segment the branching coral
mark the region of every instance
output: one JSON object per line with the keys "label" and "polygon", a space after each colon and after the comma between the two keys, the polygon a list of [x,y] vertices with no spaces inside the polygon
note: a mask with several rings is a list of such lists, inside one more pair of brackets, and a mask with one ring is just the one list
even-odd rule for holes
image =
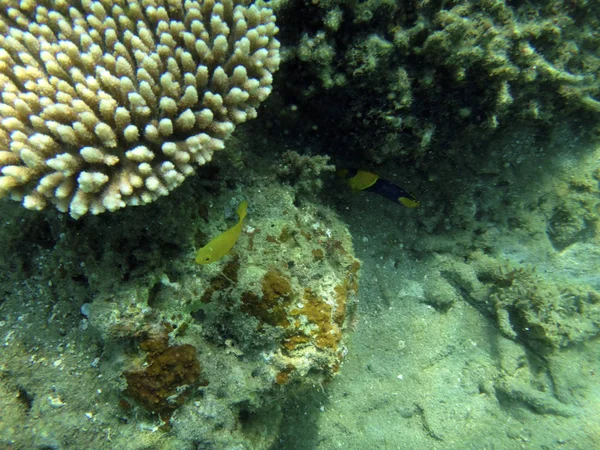
{"label": "branching coral", "polygon": [[295,186],[300,194],[309,196],[313,195],[321,190],[323,186],[323,181],[319,178],[323,172],[334,172],[335,166],[329,164],[329,157],[320,155],[314,156],[302,155],[293,151],[288,151],[283,154],[282,162],[277,166],[276,171],[279,178],[286,181]]}
{"label": "branching coral", "polygon": [[272,75],[279,65],[279,43],[274,37],[278,30],[271,9],[243,5],[236,0],[209,1],[181,0],[84,0],[80,3],[1,0],[0,5],[0,169],[0,195],[22,200],[26,208],[40,210],[50,203],[77,218],[89,212],[93,214],[151,202],[175,188],[200,165],[209,161],[238,124],[256,116],[256,109],[271,91]]}

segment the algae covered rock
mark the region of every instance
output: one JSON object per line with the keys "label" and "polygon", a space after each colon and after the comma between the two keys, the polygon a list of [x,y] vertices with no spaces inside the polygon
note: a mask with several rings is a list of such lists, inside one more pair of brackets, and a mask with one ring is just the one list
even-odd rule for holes
{"label": "algae covered rock", "polygon": [[[267,448],[276,435],[280,416],[279,409],[288,391],[321,385],[337,372],[346,354],[347,332],[354,318],[360,263],[354,256],[350,234],[333,213],[325,207],[305,201],[300,208],[294,205],[294,189],[264,182],[259,190],[233,196],[227,193],[214,198],[213,207],[203,210],[197,248],[228,227],[235,218],[234,210],[244,196],[249,206],[242,234],[230,254],[212,264],[196,265],[192,248],[136,283],[124,283],[102,292],[89,305],[91,325],[104,337],[108,362],[105,376],[119,387],[124,416],[139,410],[154,414],[169,429],[184,441],[204,438],[217,448],[226,448],[233,443],[249,445],[253,448]],[[263,421],[267,412],[271,419]]]}
{"label": "algae covered rock", "polygon": [[[353,297],[356,292],[360,264],[353,256],[349,234],[330,212],[321,207],[306,202],[301,210],[294,206],[291,190],[267,187],[261,190],[262,197],[251,200],[246,233],[236,245],[235,254],[214,265],[203,267],[203,281],[190,307],[192,317],[199,317],[206,330],[215,340],[222,340],[223,333],[244,352],[260,350],[277,383],[283,384],[294,378],[300,379],[308,374],[320,380],[336,372],[345,352],[343,332],[354,310]],[[214,327],[226,330],[217,332]]]}
{"label": "algae covered rock", "polygon": [[[280,160],[254,158],[233,164],[215,162],[218,171],[208,169],[167,197],[142,208],[127,208],[109,215],[89,216],[76,221],[52,211],[34,213],[12,207],[16,218],[10,228],[14,242],[6,240],[1,247],[15,253],[12,269],[15,280],[27,280],[27,291],[15,291],[7,302],[17,316],[25,297],[43,321],[60,322],[61,333],[45,340],[40,348],[62,348],[65,333],[72,348],[83,338],[94,342],[78,360],[76,373],[86,373],[87,384],[73,384],[72,377],[26,386],[27,395],[37,399],[48,398],[49,383],[59,387],[47,408],[61,412],[34,418],[39,442],[54,446],[65,446],[54,419],[79,429],[90,423],[101,437],[109,435],[113,448],[241,448],[270,449],[278,436],[283,404],[292,396],[320,387],[338,372],[346,354],[347,336],[354,322],[360,262],[356,259],[347,226],[328,208],[307,198],[299,199],[299,188],[281,183]],[[195,252],[238,221],[236,211],[243,199],[249,203],[241,234],[231,252],[212,264],[196,265]],[[74,445],[85,447],[96,435],[82,436]],[[14,250],[17,240],[30,243],[18,251]],[[309,180],[301,176],[287,181]],[[77,400],[73,392],[85,392]]]}
{"label": "algae covered rock", "polygon": [[[346,140],[346,145],[378,162],[390,159],[422,157],[430,150],[446,154],[449,143],[456,143],[462,153],[466,144],[478,145],[482,139],[513,120],[528,121],[543,130],[550,121],[571,114],[585,120],[593,130],[600,111],[600,84],[598,78],[600,63],[597,5],[589,2],[555,1],[516,2],[488,0],[481,1],[465,0],[448,2],[371,0],[367,1],[333,0],[309,2],[282,2],[281,15],[283,63],[278,94],[293,102],[305,123],[325,134],[330,126],[345,131],[331,136],[332,141]],[[294,24],[286,22],[287,17],[293,18]]]}

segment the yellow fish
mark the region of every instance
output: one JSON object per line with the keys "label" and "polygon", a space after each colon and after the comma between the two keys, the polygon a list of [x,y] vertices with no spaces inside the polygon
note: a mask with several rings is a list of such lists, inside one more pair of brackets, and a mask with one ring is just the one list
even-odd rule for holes
{"label": "yellow fish", "polygon": [[237,211],[239,218],[238,223],[214,238],[205,246],[199,249],[196,254],[195,261],[198,264],[208,264],[216,261],[220,259],[230,251],[237,241],[242,231],[243,221],[247,214],[247,210],[248,202],[245,200],[239,204]]}
{"label": "yellow fish", "polygon": [[387,180],[381,178],[377,175],[368,171],[353,169],[342,169],[337,172],[340,177],[345,179],[347,183],[353,191],[367,191],[374,192],[394,202],[410,208],[419,207],[419,202],[412,195],[399,186]]}

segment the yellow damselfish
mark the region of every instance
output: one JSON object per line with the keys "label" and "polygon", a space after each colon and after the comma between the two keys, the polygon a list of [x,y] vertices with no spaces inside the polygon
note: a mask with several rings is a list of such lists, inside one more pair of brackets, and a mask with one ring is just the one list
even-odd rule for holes
{"label": "yellow damselfish", "polygon": [[248,202],[245,200],[239,204],[237,211],[239,218],[238,223],[214,238],[205,246],[199,249],[196,254],[195,261],[198,264],[208,264],[216,261],[220,259],[230,251],[237,241],[242,231],[243,221],[247,214],[247,210]]}

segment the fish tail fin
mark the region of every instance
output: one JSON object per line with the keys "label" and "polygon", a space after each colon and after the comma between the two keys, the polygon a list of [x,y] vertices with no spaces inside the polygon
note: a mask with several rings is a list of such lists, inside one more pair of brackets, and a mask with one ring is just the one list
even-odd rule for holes
{"label": "fish tail fin", "polygon": [[247,200],[243,200],[238,207],[237,211],[238,217],[239,215],[240,222],[243,221],[247,214],[247,208],[248,204]]}

